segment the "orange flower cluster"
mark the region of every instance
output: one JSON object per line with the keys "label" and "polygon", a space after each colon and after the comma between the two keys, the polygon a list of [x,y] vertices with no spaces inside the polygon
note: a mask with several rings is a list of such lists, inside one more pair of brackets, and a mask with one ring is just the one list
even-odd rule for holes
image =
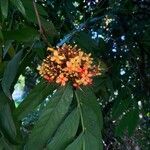
{"label": "orange flower cluster", "polygon": [[74,87],[78,87],[82,85],[88,85],[92,84],[92,77],[95,76],[100,75],[100,67],[95,65],[93,65],[93,58],[91,58],[91,54],[87,54],[82,51],[75,46],[73,48],[71,45],[67,45],[65,44],[61,47],[57,48],[57,50],[50,48],[47,49],[47,50],[52,53],[48,55],[46,59],[44,59],[42,64],[38,67],[39,73],[43,78],[50,82],[55,82],[63,86],[69,81],[71,81]]}

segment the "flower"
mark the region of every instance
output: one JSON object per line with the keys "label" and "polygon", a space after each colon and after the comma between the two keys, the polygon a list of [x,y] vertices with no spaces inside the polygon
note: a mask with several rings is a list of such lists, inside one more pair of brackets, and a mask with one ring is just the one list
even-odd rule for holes
{"label": "flower", "polygon": [[86,85],[91,85],[93,80],[93,77],[101,74],[101,70],[99,66],[100,65],[94,65],[93,60],[93,59],[91,56],[91,54],[88,54],[84,52],[80,49],[78,49],[76,45],[74,46],[64,44],[62,47],[58,47],[57,49],[51,48],[46,49],[51,52],[43,61],[41,65],[38,67],[39,73],[43,78],[49,82],[55,82],[63,86],[69,81],[71,81],[72,85],[77,88],[81,86],[81,85],[88,86]]}
{"label": "flower", "polygon": [[65,57],[60,55],[59,55],[58,51],[54,50],[53,52],[53,56],[51,57],[51,61],[53,61],[59,64],[61,64],[63,59],[65,59]]}
{"label": "flower", "polygon": [[66,63],[66,67],[63,69],[66,71],[68,71],[68,73],[74,73],[72,72],[76,69],[75,68],[74,64],[68,61]]}
{"label": "flower", "polygon": [[51,81],[51,80],[50,76],[46,75],[44,75],[44,79],[49,80],[47,81]]}
{"label": "flower", "polygon": [[64,86],[66,84],[66,80],[67,81],[69,80],[62,74],[61,74],[57,77],[56,82],[57,83],[59,83]]}

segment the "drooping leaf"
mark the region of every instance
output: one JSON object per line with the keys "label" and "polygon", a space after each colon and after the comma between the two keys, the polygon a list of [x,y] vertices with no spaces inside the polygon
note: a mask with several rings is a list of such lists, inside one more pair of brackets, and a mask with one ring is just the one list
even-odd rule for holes
{"label": "drooping leaf", "polygon": [[25,10],[25,9],[21,0],[11,0],[11,1],[14,5],[15,6],[16,6],[21,13],[25,16],[26,15]]}
{"label": "drooping leaf", "polygon": [[14,140],[16,136],[16,129],[13,119],[9,104],[8,103],[7,98],[2,91],[0,94],[1,99],[0,104],[1,104],[0,109],[0,129],[1,127],[3,134],[4,132],[6,137],[7,136],[10,140],[14,141]]}
{"label": "drooping leaf", "polygon": [[4,58],[10,48],[12,44],[13,40],[9,40],[5,42],[3,52],[3,58]]}
{"label": "drooping leaf", "polygon": [[8,12],[8,0],[0,0],[0,2],[2,14],[4,17],[5,18],[7,18]]}
{"label": "drooping leaf", "polygon": [[70,105],[73,97],[73,93],[72,88],[70,85],[65,86],[67,87],[62,87],[58,90],[56,92],[50,99],[49,102],[40,117],[39,120],[32,131],[31,135],[30,135],[27,143],[25,147],[29,150],[33,150],[34,149],[39,150],[43,149],[45,145],[52,137],[58,126],[62,121],[62,120],[68,111]]}
{"label": "drooping leaf", "polygon": [[14,114],[15,114],[16,118],[19,120],[23,119],[26,115],[34,110],[41,102],[45,100],[47,96],[52,94],[52,92],[56,89],[56,85],[54,84],[50,84],[43,81],[42,81],[35,86],[35,87],[23,101],[16,110]]}
{"label": "drooping leaf", "polygon": [[4,137],[4,136],[0,130],[0,150],[5,150],[3,149],[11,150],[11,148],[7,142],[6,141]]}
{"label": "drooping leaf", "polygon": [[20,61],[22,56],[23,50],[22,50],[18,52],[8,64],[5,70],[2,81],[2,87],[5,94],[11,99],[12,99],[11,93],[10,90],[12,84],[14,80],[17,73],[17,70],[19,66]]}
{"label": "drooping leaf", "polygon": [[65,120],[61,126],[59,128],[54,136],[50,142],[47,147],[49,150],[53,149],[57,150],[61,150],[65,148],[67,145],[67,144],[71,142],[77,131],[79,123],[79,113],[77,109],[73,110]]}
{"label": "drooping leaf", "polygon": [[16,136],[16,129],[13,121],[11,112],[10,108],[8,104],[7,104],[3,106],[3,109],[1,109],[0,114],[0,124],[3,129],[7,135],[8,134],[13,140]]}

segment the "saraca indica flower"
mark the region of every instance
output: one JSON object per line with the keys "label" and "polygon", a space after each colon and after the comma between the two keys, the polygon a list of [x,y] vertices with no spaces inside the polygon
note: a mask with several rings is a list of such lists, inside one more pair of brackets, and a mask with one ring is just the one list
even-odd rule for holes
{"label": "saraca indica flower", "polygon": [[67,81],[68,83],[70,80],[74,87],[79,87],[82,85],[88,85],[92,84],[93,78],[94,76],[101,75],[101,70],[99,65],[94,65],[93,63],[93,59],[91,56],[91,54],[88,54],[84,52],[80,49],[78,49],[76,45],[74,46],[64,44],[63,46],[56,48],[58,49],[50,48],[48,47],[47,51],[51,52],[43,61],[41,65],[38,67],[39,73],[43,78],[49,82],[55,82],[63,86],[66,85]]}

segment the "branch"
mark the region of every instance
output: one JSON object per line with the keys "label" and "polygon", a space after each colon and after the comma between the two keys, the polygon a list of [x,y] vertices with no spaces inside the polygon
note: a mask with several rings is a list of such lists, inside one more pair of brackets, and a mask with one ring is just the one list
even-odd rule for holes
{"label": "branch", "polygon": [[96,23],[95,22],[102,19],[104,17],[102,16],[100,17],[93,18],[90,20],[88,20],[83,23],[82,23],[68,34],[57,44],[58,47],[69,41],[76,33],[80,31],[88,25],[92,23]]}
{"label": "branch", "polygon": [[36,2],[33,0],[33,4],[36,16],[39,28],[39,31],[41,35],[44,42],[50,47],[52,47],[50,43],[48,41],[44,33],[41,22],[39,14],[37,9]]}

